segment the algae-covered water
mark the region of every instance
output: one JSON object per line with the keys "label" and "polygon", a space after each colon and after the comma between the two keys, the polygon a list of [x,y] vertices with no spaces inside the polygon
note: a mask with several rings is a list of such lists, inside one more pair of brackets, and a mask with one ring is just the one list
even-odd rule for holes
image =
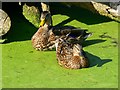
{"label": "algae-covered water", "polygon": [[88,31],[93,33],[93,35],[86,40],[83,45],[85,51],[88,57],[90,62],[90,66],[89,68],[74,70],[65,69],[65,68],[59,66],[56,59],[56,52],[54,51],[37,51],[32,47],[31,43],[31,39],[32,35],[38,30],[33,25],[26,20],[22,14],[21,7],[21,6],[16,5],[19,3],[14,3],[12,6],[12,10],[9,8],[10,4],[9,5],[5,3],[4,2],[3,7],[11,18],[12,24],[10,31],[2,38],[6,39],[4,43],[0,45],[2,48],[2,87],[5,88],[117,88],[118,86],[118,22],[110,20],[111,19],[98,15],[94,14],[86,10],[76,7],[67,7],[62,5],[58,3],[51,4],[51,10],[53,21],[53,25],[71,25],[77,27],[85,28],[89,30]]}

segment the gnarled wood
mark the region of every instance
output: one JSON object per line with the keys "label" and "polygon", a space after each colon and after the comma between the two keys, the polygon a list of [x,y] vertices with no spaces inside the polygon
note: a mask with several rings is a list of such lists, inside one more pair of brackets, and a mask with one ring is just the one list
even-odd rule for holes
{"label": "gnarled wood", "polygon": [[4,35],[5,34],[9,31],[11,26],[11,22],[10,18],[7,14],[7,13],[0,9],[0,36]]}

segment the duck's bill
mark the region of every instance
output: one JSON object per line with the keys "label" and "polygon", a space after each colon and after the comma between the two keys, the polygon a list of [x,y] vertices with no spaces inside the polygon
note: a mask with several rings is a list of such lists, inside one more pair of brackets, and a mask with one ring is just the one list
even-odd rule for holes
{"label": "duck's bill", "polygon": [[44,25],[45,23],[45,19],[42,19],[40,23],[40,27]]}

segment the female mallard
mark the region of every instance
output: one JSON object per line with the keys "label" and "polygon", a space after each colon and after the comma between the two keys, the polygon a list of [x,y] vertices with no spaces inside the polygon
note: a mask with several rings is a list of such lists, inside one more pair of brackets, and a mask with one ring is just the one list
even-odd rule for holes
{"label": "female mallard", "polygon": [[41,13],[41,17],[40,20],[41,18],[40,28],[38,30],[33,36],[31,40],[32,40],[32,43],[33,47],[37,50],[41,50],[39,51],[44,50],[48,50],[46,49],[50,48],[50,45],[52,48],[53,43],[55,40],[54,34],[50,31],[52,30],[49,30],[50,26],[52,26],[52,22],[50,13],[47,12],[49,11],[45,11]]}
{"label": "female mallard", "polygon": [[70,26],[66,26],[60,27],[52,26],[52,19],[51,14],[47,11],[43,11],[41,14],[41,18],[40,18],[41,20],[40,27],[37,32],[33,35],[32,39],[32,43],[33,47],[37,50],[46,50],[55,48],[55,40],[57,39],[62,35],[66,35],[68,34],[72,37],[76,38],[81,35],[85,37],[85,36],[89,36],[92,34],[90,33],[86,33],[86,30],[83,30],[79,28],[77,28]]}
{"label": "female mallard", "polygon": [[73,43],[69,42],[70,38],[69,39],[69,40],[64,37],[63,37],[61,38],[60,38],[56,40],[56,45],[55,43],[56,47],[56,54],[59,65],[60,65],[66,68],[71,69],[76,69],[85,68],[89,66],[89,63],[84,51],[83,50],[81,45],[75,42],[76,43],[72,42]]}

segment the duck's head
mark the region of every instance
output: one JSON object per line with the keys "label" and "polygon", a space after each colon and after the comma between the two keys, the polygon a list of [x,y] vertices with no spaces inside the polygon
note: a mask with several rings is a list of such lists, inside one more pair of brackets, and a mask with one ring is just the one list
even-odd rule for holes
{"label": "duck's head", "polygon": [[41,27],[46,25],[47,26],[52,26],[52,19],[51,14],[47,11],[43,11],[41,14],[40,21],[41,19],[40,26]]}

